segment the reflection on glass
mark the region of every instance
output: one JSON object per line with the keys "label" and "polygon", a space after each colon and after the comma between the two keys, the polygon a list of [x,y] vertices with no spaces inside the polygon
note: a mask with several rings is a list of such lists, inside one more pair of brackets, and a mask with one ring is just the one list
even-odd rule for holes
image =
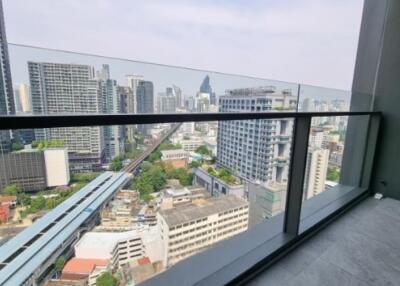
{"label": "reflection on glass", "polygon": [[[176,263],[283,212],[285,207],[293,128],[293,118],[241,120],[138,125],[79,127],[0,131],[0,189],[1,193],[0,224],[0,284],[43,283],[49,280],[87,280],[91,286],[99,279],[117,279],[121,283],[139,283],[169,268]],[[290,83],[94,56],[10,45],[11,68],[15,87],[16,111],[18,115],[84,114],[133,114],[199,112],[260,112],[343,111],[348,109],[349,93]],[[347,118],[319,118],[313,119],[305,184],[305,200],[312,197],[338,182]],[[44,246],[48,252],[39,252]]]}

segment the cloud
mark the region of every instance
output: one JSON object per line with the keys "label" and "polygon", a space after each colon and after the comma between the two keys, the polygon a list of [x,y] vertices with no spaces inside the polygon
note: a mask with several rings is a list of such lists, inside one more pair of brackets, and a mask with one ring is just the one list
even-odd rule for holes
{"label": "cloud", "polygon": [[362,6],[362,0],[346,0],[216,1],[187,1],[173,0],[169,1],[93,0],[3,0],[9,42],[33,45],[120,57],[125,58],[234,73],[348,89],[350,89],[357,45]]}

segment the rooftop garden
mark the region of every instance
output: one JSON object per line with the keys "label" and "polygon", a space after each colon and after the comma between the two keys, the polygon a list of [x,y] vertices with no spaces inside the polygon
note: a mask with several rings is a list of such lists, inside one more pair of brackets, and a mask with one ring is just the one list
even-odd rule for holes
{"label": "rooftop garden", "polygon": [[223,181],[228,184],[234,184],[238,181],[237,180],[231,173],[231,172],[224,168],[215,168],[211,166],[207,166],[209,167],[206,169],[209,174]]}

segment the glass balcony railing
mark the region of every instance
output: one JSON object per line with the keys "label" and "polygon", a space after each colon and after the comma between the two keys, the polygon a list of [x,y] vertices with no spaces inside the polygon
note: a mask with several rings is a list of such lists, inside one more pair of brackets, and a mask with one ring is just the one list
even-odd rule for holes
{"label": "glass balcony railing", "polygon": [[[210,280],[209,285],[225,284],[258,263],[300,239],[326,218],[367,191],[370,161],[373,155],[379,113],[363,112],[349,113],[350,93],[291,83],[59,51],[11,45],[9,48],[17,116],[1,116],[0,173],[1,207],[0,285],[33,285],[57,281],[85,281],[92,286],[99,279],[111,279],[122,285],[150,284],[157,285],[189,285]],[[365,156],[359,162],[346,153],[348,135],[358,121],[350,121],[355,117],[363,119],[362,126],[371,128],[364,141]],[[239,262],[243,263],[241,270],[217,283],[211,280],[219,269]],[[350,183],[341,166],[356,162],[362,171],[350,175],[358,178],[359,184]],[[190,267],[197,270],[185,283],[179,279]],[[282,239],[266,250],[255,250],[281,235]],[[243,259],[256,251],[259,258]]]}

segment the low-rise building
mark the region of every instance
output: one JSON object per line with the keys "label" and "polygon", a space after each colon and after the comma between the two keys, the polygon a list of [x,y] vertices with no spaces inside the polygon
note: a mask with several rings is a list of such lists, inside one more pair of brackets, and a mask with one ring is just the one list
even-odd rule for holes
{"label": "low-rise building", "polygon": [[248,195],[249,205],[249,226],[252,226],[272,217],[284,211],[286,203],[287,184],[274,181],[269,182],[257,181],[255,182],[246,182],[246,187]]}
{"label": "low-rise building", "polygon": [[116,195],[102,210],[100,214],[101,216],[101,223],[98,229],[107,230],[119,230],[119,231],[132,229],[135,221],[134,218],[139,212],[139,194],[137,191],[129,190],[122,190],[116,194]]}
{"label": "low-rise building", "polygon": [[188,152],[182,149],[177,149],[175,150],[165,150],[161,151],[162,155],[161,160],[164,162],[170,163],[174,168],[186,168],[188,162],[189,156]]}
{"label": "low-rise building", "polygon": [[190,137],[189,139],[183,138],[178,138],[171,140],[174,144],[179,144],[183,147],[181,148],[187,152],[193,152],[200,146],[204,144],[204,142],[202,138],[196,137]]}
{"label": "low-rise building", "polygon": [[200,166],[199,168],[195,168],[193,172],[194,176],[193,180],[193,184],[204,187],[212,196],[217,197],[221,195],[226,195],[230,194],[235,195],[239,197],[245,197],[245,188],[238,178],[234,177],[235,181],[233,182],[227,182],[222,179],[215,176]]}
{"label": "low-rise building", "polygon": [[109,260],[112,267],[113,268],[119,267],[131,261],[145,256],[149,257],[152,261],[156,261],[161,260],[161,255],[162,251],[160,237],[157,227],[143,227],[134,230],[119,232],[89,232],[83,235],[83,236],[75,246],[75,254],[76,258]]}
{"label": "low-rise building", "polygon": [[228,196],[214,197],[207,199],[197,199],[188,204],[182,204],[170,209],[162,210],[158,211],[158,224],[164,251],[162,260],[164,265],[170,266],[181,260],[197,253],[209,247],[215,243],[247,230],[249,213],[247,201],[232,195],[226,195]]}
{"label": "low-rise building", "polygon": [[6,205],[10,207],[8,208],[15,208],[17,204],[17,196],[8,195],[10,196],[4,195],[0,195],[0,205]]}
{"label": "low-rise building", "polygon": [[193,186],[189,187],[186,187],[178,189],[173,188],[169,188],[163,191],[163,193],[161,205],[161,209],[170,209],[182,204],[186,203],[190,203],[194,200],[201,198],[205,198],[210,197],[208,193],[203,187],[199,186]]}
{"label": "low-rise building", "polygon": [[107,259],[86,259],[74,257],[68,261],[63,268],[62,273],[60,279],[63,280],[72,281],[83,280],[87,280],[89,286],[95,286],[97,277],[107,270],[110,261]]}
{"label": "low-rise building", "polygon": [[49,187],[68,185],[70,178],[68,159],[68,153],[66,149],[47,149],[43,150],[29,149],[0,155],[0,191],[7,185],[14,184],[19,186],[24,191],[39,191]]}

